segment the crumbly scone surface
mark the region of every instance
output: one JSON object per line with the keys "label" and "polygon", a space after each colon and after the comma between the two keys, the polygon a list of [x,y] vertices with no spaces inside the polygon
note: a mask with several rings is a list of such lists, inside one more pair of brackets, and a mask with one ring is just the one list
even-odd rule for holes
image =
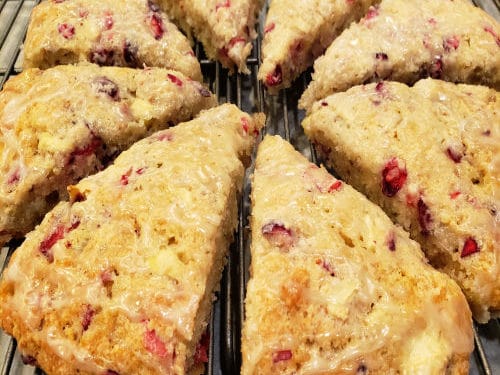
{"label": "crumbly scone surface", "polygon": [[428,79],[420,81],[412,88],[399,83],[387,82],[355,87],[344,93],[335,94],[315,104],[310,115],[302,122],[306,133],[318,147],[324,158],[343,178],[384,208],[390,217],[411,232],[413,238],[420,242],[432,264],[456,280],[467,296],[476,319],[483,322],[498,314],[500,307],[500,230],[498,225],[500,201],[500,184],[498,180],[500,164],[500,95],[495,90],[480,86],[458,85],[436,80]]}

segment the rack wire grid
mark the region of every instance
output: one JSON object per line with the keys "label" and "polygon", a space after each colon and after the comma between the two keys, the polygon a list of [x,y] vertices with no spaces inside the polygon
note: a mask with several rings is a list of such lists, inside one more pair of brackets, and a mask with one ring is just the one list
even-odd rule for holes
{"label": "rack wire grid", "polygon": [[[315,151],[304,134],[300,124],[304,116],[304,112],[297,109],[298,99],[310,80],[310,70],[302,75],[291,88],[281,91],[277,97],[268,95],[257,78],[258,72],[265,10],[259,17],[259,36],[255,42],[252,54],[247,61],[251,71],[250,75],[231,75],[218,63],[207,59],[200,44],[195,45],[196,55],[200,60],[206,83],[217,96],[219,103],[231,102],[247,112],[264,112],[267,118],[264,134],[278,134],[292,143],[298,150],[312,161],[317,162]],[[249,229],[248,216],[250,212],[249,194],[250,190],[249,176],[254,168],[250,167],[246,174],[243,194],[239,203],[239,222],[235,240],[231,246],[226,267],[223,273],[220,290],[211,313],[209,359],[206,371],[207,375],[238,374],[241,366],[240,335],[244,314],[243,304],[250,260],[249,251]],[[22,44],[26,31],[31,11],[41,0],[26,1],[22,0],[1,0],[0,7],[0,89],[9,77],[21,72],[22,52]],[[470,375],[500,375],[500,321],[496,319],[484,325],[474,324],[475,349],[470,361]],[[0,331],[0,375],[44,375],[43,371],[23,363],[14,339]],[[500,0],[474,0],[474,4],[484,9],[500,21]],[[5,268],[14,249],[18,246],[20,242],[14,242],[0,251],[0,273]]]}

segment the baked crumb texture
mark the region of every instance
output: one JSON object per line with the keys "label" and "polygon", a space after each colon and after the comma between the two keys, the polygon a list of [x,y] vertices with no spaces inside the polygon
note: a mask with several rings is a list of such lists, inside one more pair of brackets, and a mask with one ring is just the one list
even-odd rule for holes
{"label": "baked crumb texture", "polygon": [[259,71],[258,77],[266,86],[269,93],[276,94],[280,89],[290,87],[292,81],[313,64],[314,60],[324,53],[326,49],[337,36],[354,21],[357,21],[366,14],[370,5],[378,4],[381,0],[363,0],[357,1],[335,0],[319,0],[307,1],[285,0],[271,0],[265,23],[262,50],[262,64]]}
{"label": "baked crumb texture", "polygon": [[375,81],[386,80],[396,81],[412,84],[420,79],[428,77],[454,82],[480,84],[500,90],[500,25],[495,19],[469,1],[465,0],[448,1],[424,0],[415,1],[383,0],[379,6],[371,7],[366,15],[359,23],[355,23],[333,42],[324,55],[316,60],[314,67],[313,80],[300,99],[300,107],[309,110],[314,102],[336,92],[344,91],[353,86]]}
{"label": "baked crumb texture", "polygon": [[289,144],[278,137],[267,137],[259,147],[253,180],[251,225],[252,229],[252,264],[245,305],[246,317],[242,336],[243,375],[260,374],[467,374],[469,356],[473,348],[472,319],[466,300],[457,284],[446,275],[429,266],[417,243],[409,239],[407,232],[391,222],[381,209],[345,183],[334,178],[323,168],[310,163]]}
{"label": "baked crumb texture", "polygon": [[138,140],[168,126],[191,119],[201,110],[216,105],[216,99],[203,85],[175,71],[157,68],[142,70],[113,67],[100,67],[91,64],[84,66],[60,66],[45,70],[29,69],[9,80],[0,94],[0,170],[0,245],[14,237],[21,237],[35,226],[41,219],[59,200],[67,198],[66,187],[106,166],[122,151]]}
{"label": "baked crumb texture", "polygon": [[322,157],[342,178],[383,208],[390,217],[410,232],[412,237],[419,242],[433,266],[451,276],[461,287],[467,297],[476,320],[483,323],[500,313],[500,231],[499,227],[500,187],[498,178],[500,171],[500,93],[487,87],[448,83],[443,81],[427,79],[418,82],[412,89],[402,83],[382,82],[352,88],[346,92],[335,94],[314,105],[311,113],[303,122],[304,131],[316,145]]}
{"label": "baked crumb texture", "polygon": [[202,42],[207,56],[211,59],[220,61],[222,65],[232,71],[237,70],[244,73],[250,73],[245,61],[252,51],[252,42],[257,36],[255,29],[256,18],[265,0],[158,0],[159,5],[165,10],[190,37],[195,37]]}
{"label": "baked crumb texture", "polygon": [[24,68],[39,68],[43,69],[62,64],[72,64],[87,61],[103,66],[120,66],[136,68],[151,67],[160,67],[176,70],[193,79],[201,81],[202,77],[200,65],[193,52],[188,40],[167,17],[160,9],[156,2],[151,0],[70,0],[54,1],[43,1],[33,9],[24,47]]}
{"label": "baked crumb texture", "polygon": [[237,223],[237,197],[242,188],[243,176],[256,136],[263,123],[262,115],[251,117],[231,104],[204,111],[194,120],[157,133],[135,144],[117,158],[114,164],[103,171],[69,187],[70,201],[59,203],[14,253],[0,283],[0,322],[2,329],[16,338],[20,349],[27,359],[51,374],[184,374],[201,362],[207,361],[207,340],[200,341],[210,315],[214,289],[218,285],[228,247]]}

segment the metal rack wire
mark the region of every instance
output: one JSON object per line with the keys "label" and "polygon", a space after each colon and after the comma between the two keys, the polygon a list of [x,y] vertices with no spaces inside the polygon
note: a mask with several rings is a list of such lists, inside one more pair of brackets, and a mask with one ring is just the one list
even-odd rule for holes
{"label": "metal rack wire", "polygon": [[[218,62],[208,61],[198,43],[195,48],[196,55],[201,60],[202,69],[206,82],[217,96],[219,103],[231,102],[248,112],[265,112],[267,117],[265,133],[278,134],[289,141],[300,151],[312,161],[316,163],[316,156],[300,125],[305,113],[297,109],[297,102],[310,78],[310,73],[304,74],[290,89],[282,91],[279,96],[268,96],[257,78],[257,72],[260,59],[260,37],[255,42],[252,54],[247,61],[251,74],[247,76],[239,75],[229,75]],[[210,327],[210,339],[209,361],[207,368],[207,375],[238,374],[241,364],[240,335],[244,314],[243,304],[248,277],[249,255],[249,228],[248,217],[250,213],[249,195],[250,191],[249,177],[252,167],[247,172],[244,192],[239,204],[239,222],[235,240],[230,250],[227,267],[224,271],[218,300],[214,305]],[[9,77],[20,72],[21,48],[31,10],[41,0],[0,0],[0,89]],[[500,321],[492,320],[487,325],[474,325],[475,349],[470,362],[472,375],[500,375]],[[0,331],[0,375],[42,375],[43,371],[23,364],[14,340]],[[495,18],[500,19],[500,0],[473,0],[475,4],[492,13]],[[0,249],[0,272],[3,270],[17,244],[12,242],[9,248]],[[261,14],[260,23],[262,30],[263,18]]]}

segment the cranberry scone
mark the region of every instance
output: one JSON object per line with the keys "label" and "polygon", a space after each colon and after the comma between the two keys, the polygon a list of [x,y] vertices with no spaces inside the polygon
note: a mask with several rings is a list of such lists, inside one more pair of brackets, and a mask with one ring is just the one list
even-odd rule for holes
{"label": "cranberry scone", "polygon": [[252,40],[256,38],[255,24],[257,16],[265,0],[157,0],[160,5],[178,24],[189,36],[193,36],[202,42],[205,52],[210,59],[219,60],[223,66],[233,71],[235,67],[242,73],[250,73],[246,64],[246,58],[250,55],[252,48]]}
{"label": "cranberry scone", "polygon": [[467,302],[460,289],[452,279],[429,266],[418,244],[410,239],[408,233],[391,222],[381,209],[351,187],[329,175],[327,171],[309,162],[288,143],[278,137],[267,137],[261,144],[258,151],[252,189],[252,214],[251,277],[248,285],[245,306],[246,317],[242,335],[243,375],[270,374],[467,374],[469,356],[473,348],[472,319]]}
{"label": "cranberry scone", "polygon": [[412,237],[421,244],[432,265],[452,277],[462,288],[478,321],[484,322],[500,313],[500,212],[500,186],[498,178],[500,174],[500,93],[482,86],[460,85],[437,80],[427,79],[418,82],[412,89],[402,83],[382,82],[352,88],[344,93],[337,93],[314,105],[311,114],[302,122],[305,132],[317,146],[324,159],[344,179],[385,209],[388,215],[411,233]]}
{"label": "cranberry scone", "polygon": [[319,100],[335,92],[344,91],[353,86],[373,81],[385,80],[398,81],[411,84],[422,78],[428,77],[455,82],[481,84],[500,90],[500,25],[495,19],[467,0],[448,1],[444,0],[383,0],[378,7],[372,7],[361,21],[343,32],[331,45],[323,56],[316,60],[314,67],[313,80],[301,98],[300,103],[301,108],[310,109],[314,101]]}
{"label": "cranberry scone", "polygon": [[168,68],[179,71],[193,79],[201,81],[202,77],[200,66],[191,48],[189,40],[185,37],[160,9],[154,0],[73,0],[55,1],[49,0],[37,5],[33,10],[24,47],[24,68],[39,68],[44,69],[57,65],[89,61],[98,65],[140,68],[144,66]]}
{"label": "cranberry scone", "polygon": [[227,250],[237,223],[237,197],[242,188],[245,166],[249,161],[255,138],[263,123],[261,115],[252,117],[232,105],[225,105],[202,112],[196,119],[156,133],[138,142],[118,157],[112,166],[69,187],[70,201],[58,204],[15,252],[2,277],[0,285],[0,326],[17,339],[20,350],[49,374],[188,374],[206,354],[198,343],[207,325],[215,290],[219,282]]}
{"label": "cranberry scone", "polygon": [[277,93],[280,89],[290,87],[292,81],[310,66],[318,56],[320,56],[337,36],[354,21],[358,21],[361,17],[365,15],[370,5],[377,4],[381,0],[361,0],[357,1],[331,0],[300,1],[292,0],[272,0],[267,15],[262,50],[262,64],[259,71],[258,77],[266,86],[270,93]]}
{"label": "cranberry scone", "polygon": [[0,243],[4,243],[12,237],[22,236],[36,225],[40,218],[62,198],[66,197],[66,187],[101,168],[134,142],[156,131],[192,118],[201,110],[214,106],[216,101],[213,95],[201,84],[188,78],[179,72],[158,68],[143,70],[113,67],[99,67],[91,64],[84,66],[65,65],[45,70],[30,69],[9,80],[0,94],[0,177]]}

